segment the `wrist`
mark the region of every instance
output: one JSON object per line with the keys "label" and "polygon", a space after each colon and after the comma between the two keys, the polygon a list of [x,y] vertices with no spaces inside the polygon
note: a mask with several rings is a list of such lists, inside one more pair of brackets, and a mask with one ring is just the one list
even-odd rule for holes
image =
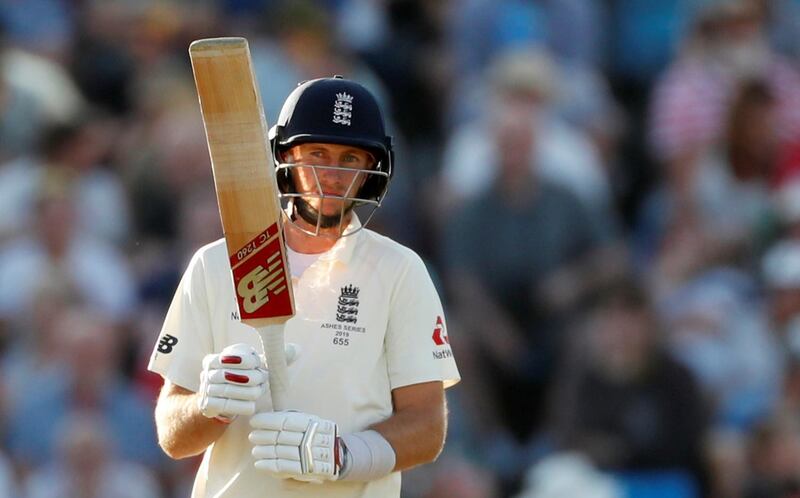
{"label": "wrist", "polygon": [[389,443],[381,434],[374,430],[361,431],[363,432],[347,434],[339,438],[339,445],[342,451],[336,453],[341,459],[339,480],[352,481],[370,481],[379,479],[393,472],[396,461],[396,456],[394,450]]}

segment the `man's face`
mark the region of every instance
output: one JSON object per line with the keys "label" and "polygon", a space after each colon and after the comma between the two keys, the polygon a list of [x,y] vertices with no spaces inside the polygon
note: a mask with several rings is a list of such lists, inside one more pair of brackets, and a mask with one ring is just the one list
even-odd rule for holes
{"label": "man's face", "polygon": [[352,200],[340,199],[344,197],[355,197],[369,175],[361,172],[372,169],[376,161],[369,151],[354,146],[320,143],[305,143],[293,147],[288,151],[286,161],[300,165],[291,169],[291,173],[295,186],[299,194],[310,194],[300,198],[299,212],[307,222],[313,225],[317,224],[317,212],[322,216],[322,229],[338,225],[341,217],[350,211],[355,206]]}
{"label": "man's face", "polygon": [[592,319],[590,333],[591,349],[595,366],[604,376],[616,381],[627,381],[639,374],[646,364],[655,347],[651,319],[647,311],[620,304],[615,304],[596,311]]}

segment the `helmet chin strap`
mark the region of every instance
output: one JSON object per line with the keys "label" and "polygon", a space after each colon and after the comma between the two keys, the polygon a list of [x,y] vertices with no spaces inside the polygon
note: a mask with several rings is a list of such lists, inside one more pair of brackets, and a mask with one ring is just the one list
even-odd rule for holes
{"label": "helmet chin strap", "polygon": [[342,232],[342,224],[344,216],[352,211],[354,206],[352,203],[340,213],[329,215],[325,215],[315,208],[307,201],[301,197],[294,198],[293,207],[293,216],[296,214],[306,222],[320,229],[326,229],[338,227]]}

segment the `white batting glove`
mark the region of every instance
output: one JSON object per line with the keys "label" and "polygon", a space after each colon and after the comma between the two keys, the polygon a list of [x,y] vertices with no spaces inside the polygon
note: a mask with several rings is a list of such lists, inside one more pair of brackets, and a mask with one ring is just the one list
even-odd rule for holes
{"label": "white batting glove", "polygon": [[290,478],[302,481],[319,483],[339,478],[343,460],[343,448],[340,444],[337,425],[332,421],[323,419],[306,413],[289,411],[259,413],[250,419],[250,424],[253,429],[248,438],[254,446],[252,454],[255,459],[255,468],[279,478]]}
{"label": "white batting glove", "polygon": [[209,418],[215,418],[224,422],[230,422],[238,415],[251,415],[255,412],[256,400],[266,392],[267,373],[262,361],[255,349],[248,345],[240,343],[226,347],[218,354],[207,354],[203,360],[203,370],[201,375],[199,407],[202,414]]}

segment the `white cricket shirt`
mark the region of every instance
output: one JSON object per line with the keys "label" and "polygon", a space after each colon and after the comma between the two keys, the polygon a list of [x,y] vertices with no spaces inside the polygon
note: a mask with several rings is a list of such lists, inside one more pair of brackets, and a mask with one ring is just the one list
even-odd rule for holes
{"label": "white cricket shirt", "polygon": [[[332,249],[322,255],[298,278],[293,276],[296,316],[286,323],[286,340],[299,345],[299,356],[289,368],[288,407],[336,421],[342,433],[359,431],[392,415],[391,389],[431,381],[443,381],[446,388],[459,381],[460,377],[449,345],[441,302],[422,260],[411,250],[368,229],[338,240]],[[202,359],[206,354],[219,352],[229,344],[246,343],[263,352],[257,332],[239,321],[226,247],[223,239],[203,247],[194,255],[173,298],[148,368],[178,385],[196,392],[199,386]],[[238,417],[215,443],[207,449],[195,480],[192,497],[314,497],[329,498],[359,497],[384,498],[400,496],[400,472],[369,483],[331,482],[320,485],[272,478],[255,470],[251,453],[248,417]],[[271,411],[269,393],[258,401],[258,411]],[[348,230],[360,225],[355,216]]]}

